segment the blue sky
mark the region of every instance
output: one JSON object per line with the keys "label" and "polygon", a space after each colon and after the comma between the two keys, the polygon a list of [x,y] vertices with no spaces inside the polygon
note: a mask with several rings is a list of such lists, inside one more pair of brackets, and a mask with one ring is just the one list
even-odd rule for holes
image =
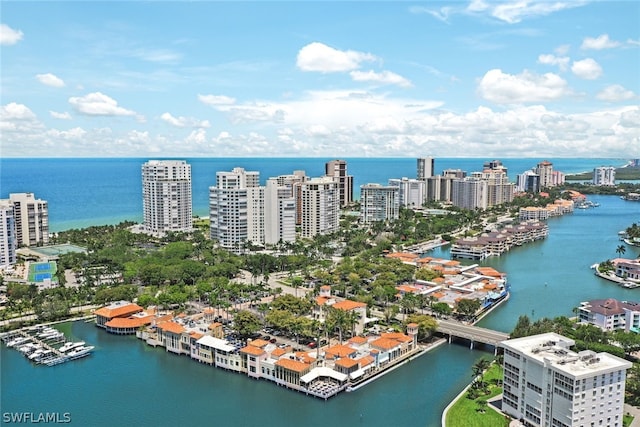
{"label": "blue sky", "polygon": [[436,157],[640,157],[640,1],[478,1],[463,2],[359,1],[329,2],[183,2],[3,1],[0,19],[0,117],[1,155],[7,157]]}

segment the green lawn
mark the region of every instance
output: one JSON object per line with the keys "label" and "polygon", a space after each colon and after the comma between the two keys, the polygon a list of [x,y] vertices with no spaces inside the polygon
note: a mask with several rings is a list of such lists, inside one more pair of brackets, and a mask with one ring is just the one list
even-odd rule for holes
{"label": "green lawn", "polygon": [[623,426],[627,427],[630,426],[634,418],[633,416],[629,415],[624,415],[623,418]]}
{"label": "green lawn", "polygon": [[510,419],[494,411],[491,407],[487,406],[483,412],[478,411],[479,406],[477,402],[482,399],[487,400],[502,393],[502,388],[492,384],[492,379],[502,379],[502,367],[494,363],[484,375],[484,381],[490,382],[490,393],[473,400],[467,398],[466,393],[458,399],[455,403],[449,410],[446,417],[446,427],[493,427],[508,426]]}

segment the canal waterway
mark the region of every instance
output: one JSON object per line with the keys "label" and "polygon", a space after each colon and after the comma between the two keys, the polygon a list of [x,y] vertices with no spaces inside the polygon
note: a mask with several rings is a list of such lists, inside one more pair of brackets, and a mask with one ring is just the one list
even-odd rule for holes
{"label": "canal waterway", "polygon": [[[53,367],[34,366],[18,352],[3,345],[0,350],[1,376],[0,406],[3,414],[23,412],[69,414],[72,425],[85,426],[145,425],[286,426],[294,425],[317,426],[439,426],[443,409],[471,379],[471,366],[482,357],[491,359],[494,349],[480,346],[473,350],[463,341],[445,344],[358,390],[324,401],[281,388],[269,382],[259,381],[197,363],[184,356],[169,355],[162,349],[149,347],[135,338],[110,335],[92,325],[80,321],[59,326],[70,338],[83,340],[96,347],[92,356]],[[617,257],[616,249],[620,243],[617,232],[640,220],[640,203],[626,202],[614,196],[590,196],[600,206],[549,220],[550,234],[546,240],[515,249],[501,257],[482,262],[507,273],[512,287],[512,298],[481,322],[481,326],[509,332],[520,314],[526,314],[535,319],[545,316],[571,315],[573,307],[583,300],[612,297],[629,300],[640,300],[640,289],[629,290],[595,277],[589,266],[597,262]],[[625,257],[637,257],[640,251],[627,245]],[[437,249],[432,255],[448,257],[448,249]]]}

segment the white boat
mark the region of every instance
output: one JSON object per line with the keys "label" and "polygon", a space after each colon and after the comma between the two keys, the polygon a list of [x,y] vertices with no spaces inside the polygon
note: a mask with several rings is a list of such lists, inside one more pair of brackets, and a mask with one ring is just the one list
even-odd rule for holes
{"label": "white boat", "polygon": [[13,347],[18,346],[27,342],[31,339],[27,337],[18,337],[8,342],[7,345],[9,347]]}
{"label": "white boat", "polygon": [[18,348],[19,351],[24,354],[28,354],[40,348],[41,348],[38,344],[32,343],[28,343]]}
{"label": "white boat", "polygon": [[34,360],[38,357],[42,355],[46,351],[43,349],[38,349],[34,351],[34,352],[27,356],[30,360]]}
{"label": "white boat", "polygon": [[63,332],[55,331],[53,332],[51,332],[45,335],[40,337],[40,339],[45,340],[51,340],[63,338],[64,334]]}
{"label": "white boat", "polygon": [[59,332],[56,330],[51,328],[47,328],[37,335],[37,337],[43,339],[53,334],[57,334]]}
{"label": "white boat", "polygon": [[78,341],[80,342],[69,342],[65,343],[62,347],[58,348],[61,353],[64,353],[78,347],[84,346],[86,342],[82,341]]}
{"label": "white boat", "polygon": [[80,358],[89,355],[91,351],[96,347],[92,346],[80,346],[82,347],[78,347],[75,349],[70,351],[66,354],[69,360],[70,359],[71,360]]}
{"label": "white boat", "polygon": [[51,359],[46,360],[46,362],[43,362],[48,366],[52,366],[66,362],[68,359],[68,358],[64,356],[59,356],[61,357],[55,357]]}

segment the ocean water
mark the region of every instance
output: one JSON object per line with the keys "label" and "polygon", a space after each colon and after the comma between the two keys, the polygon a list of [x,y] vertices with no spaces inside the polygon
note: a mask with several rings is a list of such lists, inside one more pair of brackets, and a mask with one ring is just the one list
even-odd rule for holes
{"label": "ocean water", "polygon": [[[142,220],[141,166],[148,158],[71,159],[59,158],[44,159],[2,158],[0,162],[0,198],[7,198],[9,193],[32,192],[38,198],[49,201],[50,231],[57,231],[94,225],[113,224],[126,220],[138,222]],[[263,183],[270,177],[291,173],[295,170],[304,170],[309,177],[323,176],[325,163],[333,159],[313,158],[196,158],[187,160],[192,166],[193,211],[195,215],[208,216],[208,188],[215,184],[215,176],[217,171],[229,171],[235,167],[242,167],[248,170],[259,171]],[[354,198],[359,199],[359,185],[370,183],[386,184],[390,178],[416,178],[416,158],[346,158],[348,173],[354,176]],[[543,160],[552,161],[555,170],[570,173],[589,171],[598,166],[621,166],[627,163],[624,159],[531,159],[500,159],[507,168],[511,180],[515,182],[516,175],[530,169]],[[461,169],[470,172],[481,170],[484,162],[494,159],[460,158],[436,158],[435,163],[435,172],[440,175],[444,169]]]}

